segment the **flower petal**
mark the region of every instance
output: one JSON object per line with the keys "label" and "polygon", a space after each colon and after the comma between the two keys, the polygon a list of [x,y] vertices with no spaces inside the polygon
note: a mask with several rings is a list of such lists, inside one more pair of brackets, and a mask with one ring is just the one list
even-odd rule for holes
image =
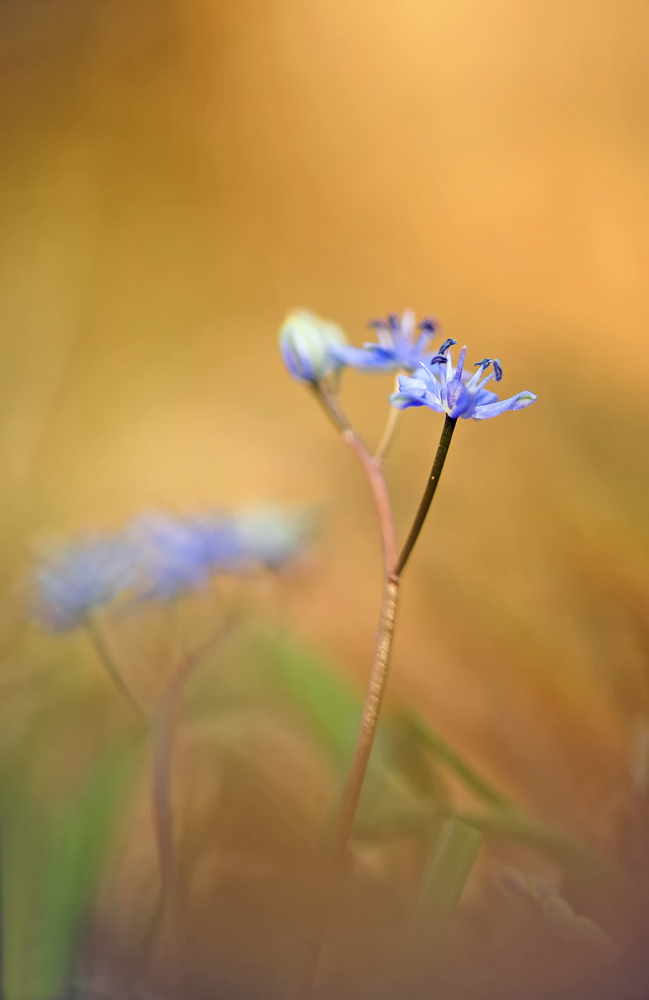
{"label": "flower petal", "polygon": [[528,391],[524,391],[508,399],[491,403],[478,405],[473,414],[474,419],[488,419],[499,415],[509,410],[520,410],[534,403],[537,399],[536,395]]}
{"label": "flower petal", "polygon": [[476,405],[479,406],[486,405],[497,401],[498,398],[497,394],[486,389],[482,389],[478,391],[476,398]]}
{"label": "flower petal", "polygon": [[449,404],[455,396],[458,384],[462,387],[452,406],[450,414],[451,418],[456,419],[460,417],[467,419],[473,416],[477,402],[477,396],[475,392],[471,391],[461,383],[453,379],[450,384],[454,394],[449,393]]}
{"label": "flower petal", "polygon": [[394,354],[381,346],[372,344],[373,350],[369,351],[358,347],[347,345],[332,345],[329,350],[332,357],[341,364],[365,372],[383,372],[392,371],[398,366],[394,359]]}
{"label": "flower petal", "polygon": [[443,407],[439,401],[428,392],[426,391],[421,395],[417,395],[405,392],[395,392],[389,397],[389,401],[392,406],[398,409],[405,409],[411,407],[416,407],[425,406],[437,412],[445,412]]}

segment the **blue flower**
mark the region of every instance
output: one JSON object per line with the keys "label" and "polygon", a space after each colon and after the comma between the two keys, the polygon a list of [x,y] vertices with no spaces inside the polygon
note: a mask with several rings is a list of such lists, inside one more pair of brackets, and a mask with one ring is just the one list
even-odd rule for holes
{"label": "blue flower", "polygon": [[236,517],[235,521],[238,534],[248,558],[252,561],[275,569],[298,555],[312,529],[312,518],[304,513],[291,513],[272,506],[265,506],[242,511]]}
{"label": "blue flower", "polygon": [[[466,347],[462,348],[455,371],[453,367],[449,349],[456,341],[448,339],[435,357],[431,359],[430,367],[422,362],[415,378],[399,377],[399,391],[392,394],[390,398],[391,405],[399,409],[404,409],[413,406],[426,406],[438,412],[442,412],[454,419],[460,418],[487,419],[500,415],[506,411],[523,409],[536,401],[536,395],[527,391],[520,392],[509,399],[499,400],[496,394],[484,388],[493,379],[499,382],[502,377],[502,368],[498,359],[485,359],[477,364],[477,371],[470,378],[464,371]],[[485,372],[492,365],[494,370],[491,374],[483,378]]]}
{"label": "blue flower", "polygon": [[163,512],[151,512],[134,518],[119,536],[95,536],[83,538],[56,550],[36,569],[35,581],[34,617],[47,628],[57,631],[71,629],[83,624],[92,611],[127,596],[136,600],[170,600],[184,591],[202,587],[214,574],[242,574],[259,564],[275,569],[297,555],[311,529],[310,518],[303,514],[290,514],[274,507],[251,508],[238,514],[210,513],[182,519]]}
{"label": "blue flower", "polygon": [[218,572],[239,572],[246,557],[242,542],[229,516],[215,514],[183,519],[159,512],[155,512],[137,517],[127,529],[127,534],[138,554],[139,583],[138,590],[140,598],[169,600],[184,590],[197,588],[205,584],[211,576]]}
{"label": "blue flower", "polygon": [[375,329],[378,341],[365,343],[362,348],[351,346],[344,344],[331,346],[330,353],[343,365],[355,368],[361,372],[379,373],[403,370],[410,371],[417,369],[430,341],[437,331],[436,322],[428,317],[416,325],[414,311],[406,310],[401,318],[395,314],[391,314],[385,319],[372,321],[369,325]]}
{"label": "blue flower", "polygon": [[336,324],[324,320],[307,310],[295,310],[288,315],[279,333],[280,351],[286,367],[292,377],[297,381],[315,383],[319,382],[330,372],[339,368],[340,364],[331,349],[345,344],[345,334]]}
{"label": "blue flower", "polygon": [[111,603],[133,584],[135,569],[135,554],[132,548],[118,537],[104,536],[89,536],[57,549],[37,568],[35,575],[34,617],[45,627],[55,631],[61,631],[74,628],[83,622],[94,609]]}

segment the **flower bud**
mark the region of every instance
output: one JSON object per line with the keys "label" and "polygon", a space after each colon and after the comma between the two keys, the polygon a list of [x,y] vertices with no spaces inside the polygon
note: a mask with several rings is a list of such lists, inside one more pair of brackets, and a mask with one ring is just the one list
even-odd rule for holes
{"label": "flower bud", "polygon": [[285,364],[290,374],[295,380],[305,382],[318,382],[330,371],[340,365],[330,351],[332,345],[344,344],[346,340],[344,333],[336,324],[324,320],[307,310],[295,310],[288,315],[279,333],[280,350]]}

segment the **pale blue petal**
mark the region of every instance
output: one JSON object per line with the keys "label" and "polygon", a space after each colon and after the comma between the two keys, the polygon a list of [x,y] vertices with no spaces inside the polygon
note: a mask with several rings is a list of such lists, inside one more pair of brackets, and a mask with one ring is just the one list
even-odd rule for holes
{"label": "pale blue petal", "polygon": [[423,398],[419,398],[415,396],[399,392],[395,392],[390,395],[389,400],[390,405],[401,410],[411,407],[418,407],[427,405]]}
{"label": "pale blue petal", "polygon": [[[454,419],[461,418],[467,419],[472,416],[476,408],[477,398],[475,394],[459,383],[461,386],[461,390],[457,399],[451,410],[450,416]],[[451,384],[454,389],[458,383],[453,380]]]}
{"label": "pale blue petal", "polygon": [[524,391],[519,393],[515,396],[505,400],[477,406],[473,415],[474,419],[488,419],[500,415],[509,410],[520,410],[530,405],[536,401],[537,396],[530,392]]}
{"label": "pale blue petal", "polygon": [[477,406],[489,404],[497,401],[498,397],[497,394],[485,389],[483,389],[478,391],[476,398],[476,402]]}
{"label": "pale blue petal", "polygon": [[[383,372],[392,371],[399,367],[394,358],[394,354],[382,348],[378,345],[372,345],[375,350],[369,351],[362,348],[346,345],[332,345],[329,350],[332,357],[341,364],[365,372]],[[378,353],[385,350],[385,357]]]}

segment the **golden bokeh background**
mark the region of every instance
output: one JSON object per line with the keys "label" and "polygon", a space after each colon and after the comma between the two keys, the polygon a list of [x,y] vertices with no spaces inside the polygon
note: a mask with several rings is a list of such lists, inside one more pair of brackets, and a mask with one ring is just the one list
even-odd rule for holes
{"label": "golden bokeh background", "polygon": [[[531,410],[459,428],[442,487],[406,582],[390,691],[415,705],[474,760],[540,814],[604,844],[620,788],[627,783],[636,730],[648,712],[647,342],[649,239],[649,6],[641,0],[401,0],[273,0],[6,0],[0,6],[1,84],[0,453],[4,502],[1,528],[7,636],[15,631],[21,574],[35,547],[52,537],[121,523],[137,510],[160,507],[180,512],[257,500],[321,506],[325,517],[309,584],[294,601],[296,631],[360,679],[368,675],[380,591],[380,546],[363,477],[305,391],[288,379],[278,355],[275,334],[286,310],[300,304],[337,320],[359,344],[368,318],[408,307],[439,317],[446,333],[469,345],[472,358],[497,353],[505,364],[505,392],[532,389],[540,398]],[[407,412],[388,467],[400,530],[405,533],[432,458],[440,423],[432,413]],[[344,401],[368,439],[379,439],[389,382],[347,374]]]}

